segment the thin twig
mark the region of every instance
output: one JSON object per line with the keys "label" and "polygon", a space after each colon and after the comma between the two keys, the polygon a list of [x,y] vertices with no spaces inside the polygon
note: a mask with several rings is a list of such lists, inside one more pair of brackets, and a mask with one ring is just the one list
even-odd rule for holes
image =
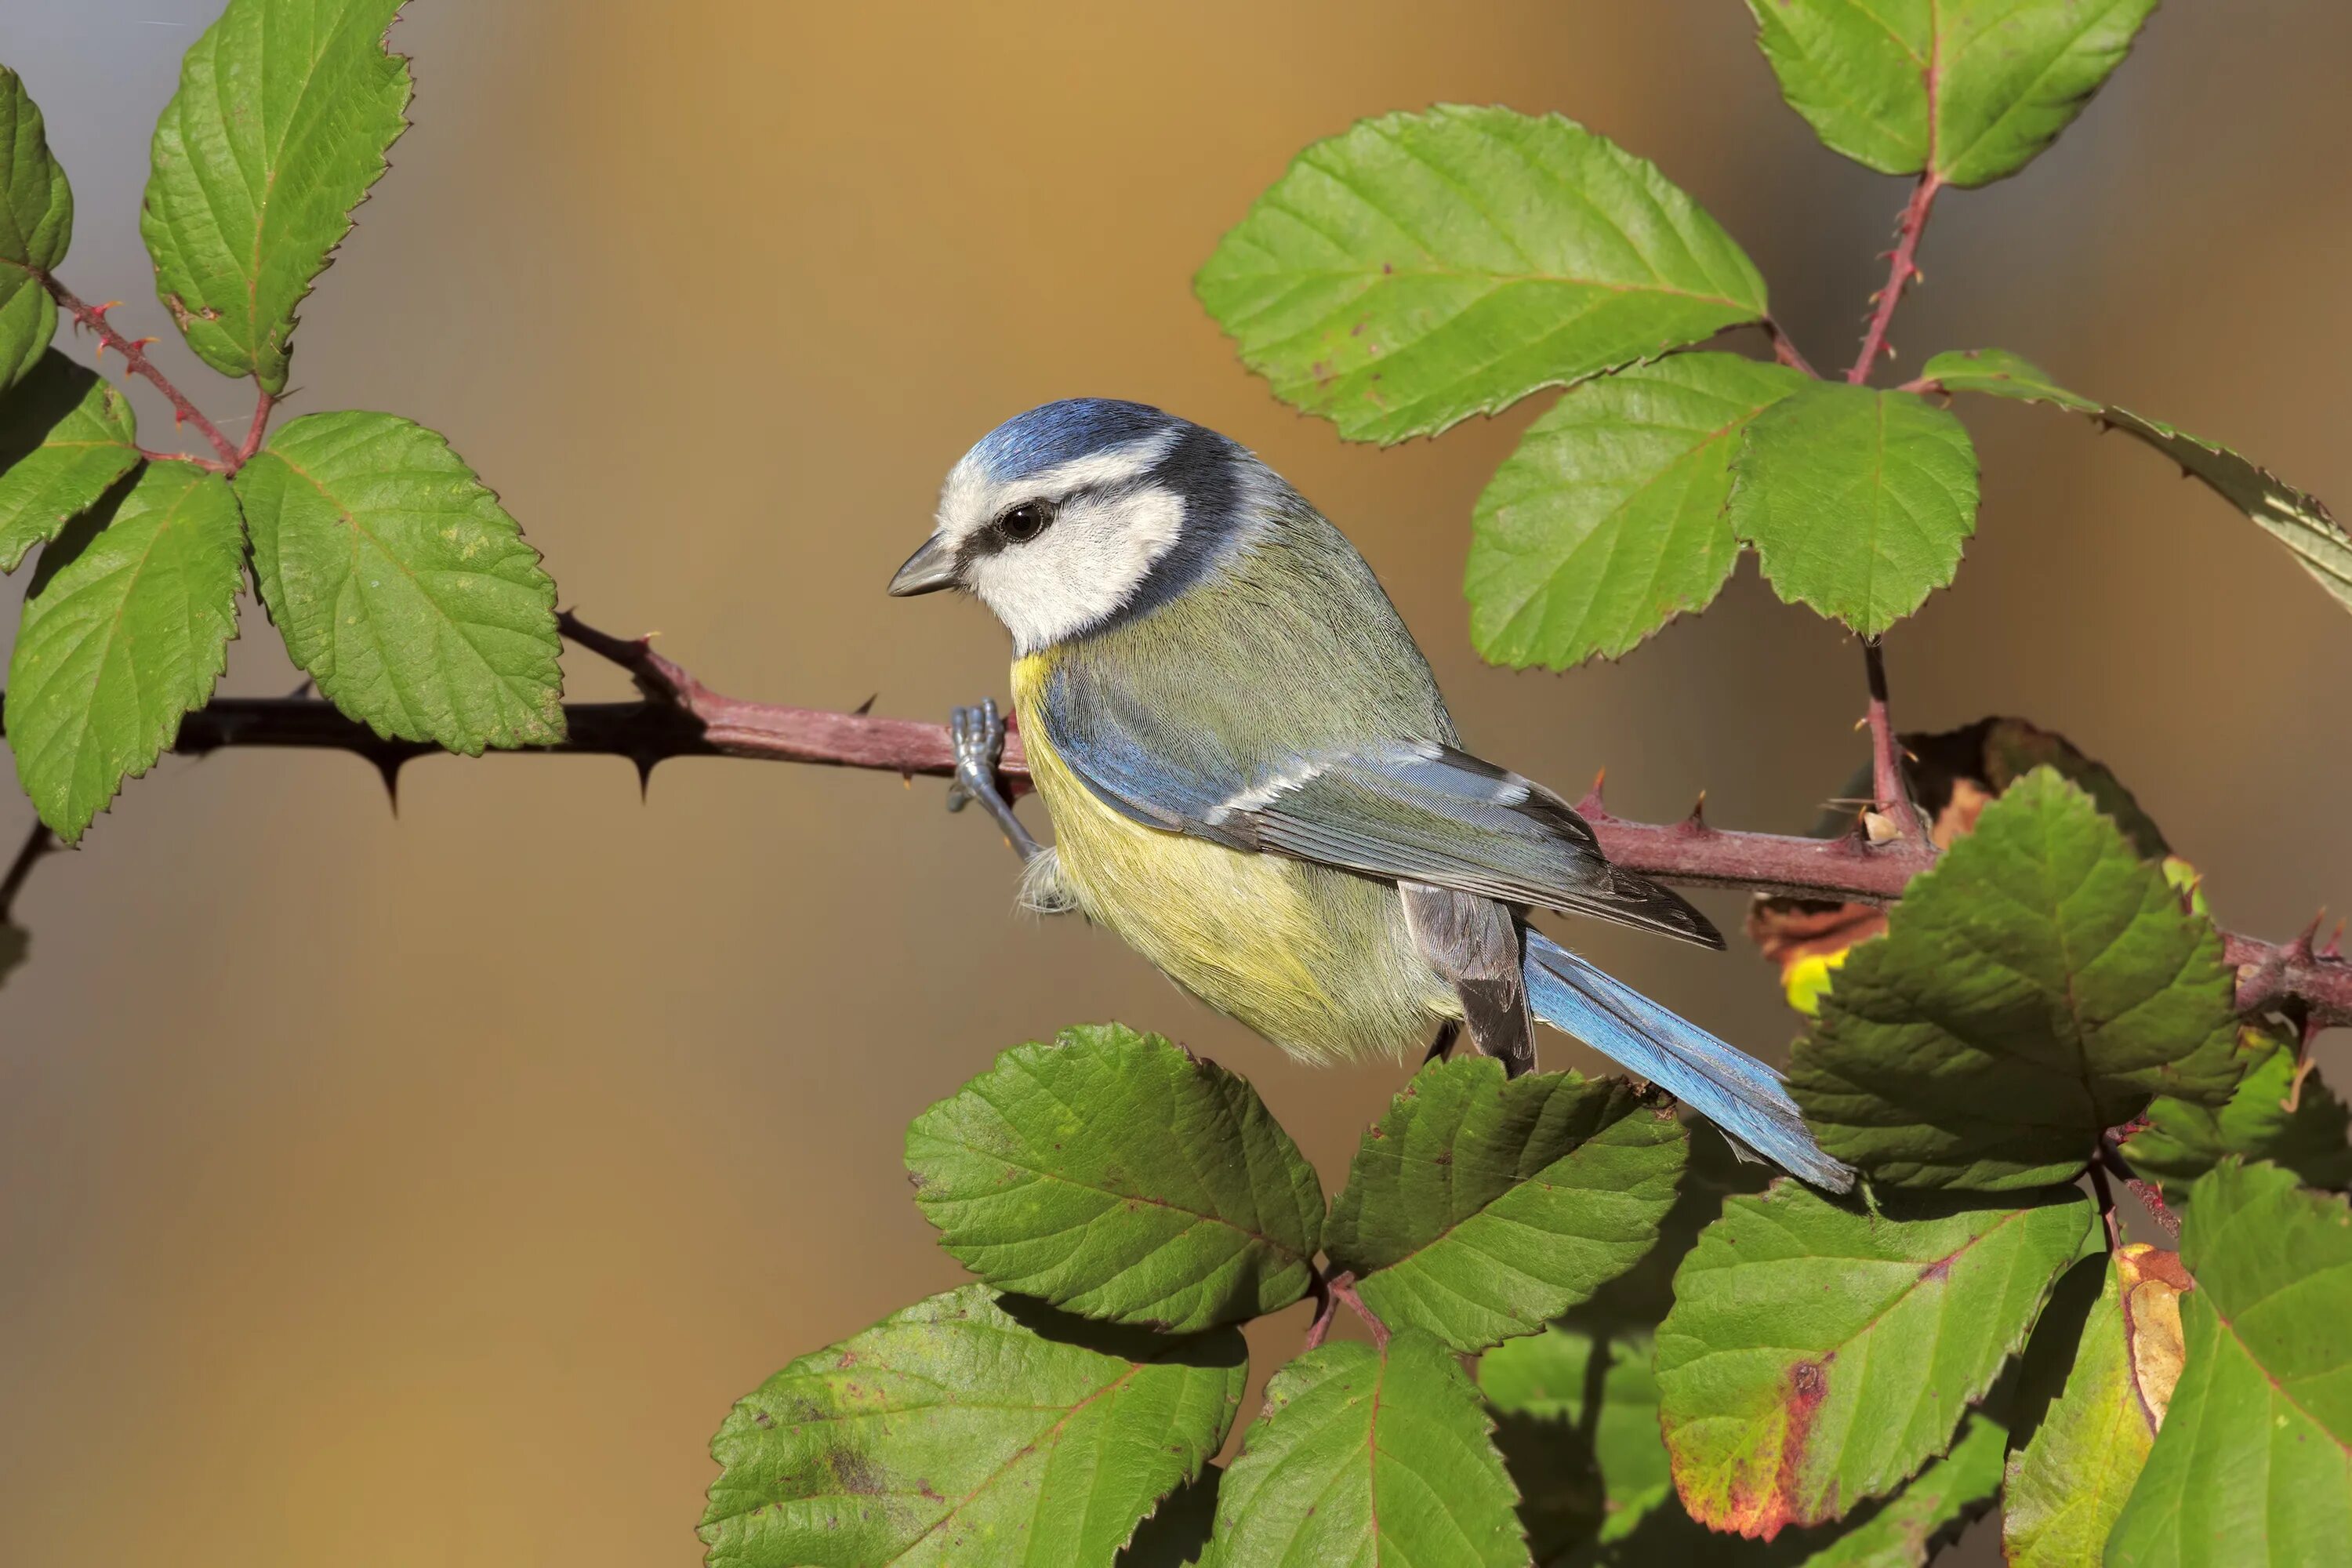
{"label": "thin twig", "polygon": [[1384,1351],[1391,1337],[1391,1331],[1374,1311],[1364,1302],[1354,1289],[1354,1275],[1350,1272],[1342,1272],[1328,1280],[1328,1289],[1331,1298],[1347,1305],[1367,1327],[1377,1348]]}
{"label": "thin twig", "polygon": [[1817,377],[1818,374],[1798,348],[1793,340],[1775,319],[1767,315],[1762,323],[1771,343],[1776,360],[1782,364],[1797,370],[1810,377]]}
{"label": "thin twig", "polygon": [[140,447],[136,448],[141,458],[150,462],[173,462],[187,464],[212,473],[226,475],[234,472],[226,463],[185,453],[171,452]]}
{"label": "thin twig", "polygon": [[1880,354],[1886,350],[1886,332],[1906,286],[1924,276],[1916,265],[1916,256],[1935,200],[1943,184],[1941,177],[1931,170],[1921,176],[1901,216],[1886,283],[1874,298],[1874,307],[1858,356],[1845,376],[1849,384],[1858,385],[1866,382]]}
{"label": "thin twig", "polygon": [[1933,851],[1928,827],[1909,792],[1903,765],[1901,742],[1892,724],[1886,675],[1881,645],[1874,639],[1861,639],[1865,660],[1868,700],[1866,721],[1872,743],[1874,800],[1879,811],[1889,816],[1900,832]]}
{"label": "thin twig", "polygon": [[236,463],[240,468],[258,452],[264,440],[272,411],[278,399],[264,388],[258,392],[257,405],[244,439],[237,451]]}
{"label": "thin twig", "polygon": [[172,402],[178,422],[194,426],[215,449],[228,470],[233,471],[251,454],[244,453],[142,353],[143,344],[152,339],[129,340],[107,321],[105,313],[114,306],[90,307],[53,276],[36,269],[34,275],[79,325],[95,332],[100,340],[100,356],[108,347],[121,354],[130,372],[148,379]]}
{"label": "thin twig", "polygon": [[1330,1289],[1330,1280],[1317,1268],[1310,1278],[1310,1293],[1318,1307],[1304,1337],[1303,1349],[1310,1352],[1319,1347],[1328,1335],[1337,1310],[1338,1300]]}

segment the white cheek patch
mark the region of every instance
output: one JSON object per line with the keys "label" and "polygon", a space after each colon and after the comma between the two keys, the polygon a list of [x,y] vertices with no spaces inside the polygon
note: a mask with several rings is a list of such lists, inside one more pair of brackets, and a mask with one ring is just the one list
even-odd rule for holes
{"label": "white cheek patch", "polygon": [[1154,485],[1108,499],[1080,500],[1066,506],[1051,526],[1034,540],[973,559],[966,572],[970,586],[1012,632],[1018,652],[1025,655],[1063,639],[1112,615],[1129,600],[1155,565],[1176,544],[1185,516],[1183,500],[1173,492]]}

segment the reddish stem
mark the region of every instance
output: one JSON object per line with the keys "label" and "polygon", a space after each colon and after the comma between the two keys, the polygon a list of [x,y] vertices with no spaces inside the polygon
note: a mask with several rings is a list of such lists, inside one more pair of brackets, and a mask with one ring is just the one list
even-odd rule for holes
{"label": "reddish stem", "polygon": [[112,307],[94,308],[84,302],[54,276],[36,269],[34,274],[61,307],[70,314],[78,324],[98,334],[103,351],[109,347],[121,354],[130,372],[146,378],[163,394],[173,405],[179,421],[194,426],[215,449],[227,471],[235,471],[250,453],[242,453],[143,353],[141,342],[127,339],[106,321],[105,310]]}
{"label": "reddish stem", "polygon": [[1317,1302],[1317,1310],[1304,1337],[1303,1350],[1310,1352],[1319,1347],[1327,1338],[1337,1310],[1338,1300],[1331,1291],[1329,1280],[1318,1268],[1310,1282],[1311,1294]]}
{"label": "reddish stem", "polygon": [[1782,364],[1797,370],[1810,377],[1817,377],[1818,374],[1778,321],[1768,315],[1762,323],[1771,343],[1776,360]]}
{"label": "reddish stem", "polygon": [[208,472],[226,475],[235,471],[226,463],[184,453],[161,451],[142,447],[137,448],[141,458],[150,462],[174,462],[191,465]]}
{"label": "reddish stem", "polygon": [[1846,376],[1847,383],[1858,385],[1866,382],[1881,353],[1885,350],[1887,330],[1906,286],[1921,277],[1915,258],[1936,197],[1944,183],[1933,170],[1922,174],[1901,217],[1886,284],[1874,298],[1875,307],[1863,340],[1861,351]]}
{"label": "reddish stem", "polygon": [[265,438],[271,414],[278,399],[264,388],[258,392],[257,405],[245,437],[238,449],[236,461],[239,468],[258,452]]}
{"label": "reddish stem", "polygon": [[1354,1289],[1353,1272],[1342,1272],[1329,1279],[1328,1288],[1331,1300],[1346,1304],[1366,1326],[1377,1349],[1385,1351],[1391,1332],[1381,1320],[1362,1300]]}
{"label": "reddish stem", "polygon": [[1881,645],[1874,639],[1863,639],[1869,698],[1866,720],[1872,740],[1874,799],[1879,810],[1892,817],[1899,831],[1933,851],[1928,828],[1911,796],[1902,764],[1902,747],[1892,724],[1886,676]]}

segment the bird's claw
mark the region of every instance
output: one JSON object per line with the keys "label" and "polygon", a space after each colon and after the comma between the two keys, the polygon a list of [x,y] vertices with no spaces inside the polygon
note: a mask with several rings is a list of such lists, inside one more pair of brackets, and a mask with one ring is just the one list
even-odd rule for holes
{"label": "bird's claw", "polygon": [[951,710],[949,730],[957,766],[947,794],[947,808],[958,813],[975,799],[985,799],[997,794],[997,778],[1005,740],[1005,723],[993,699],[987,699],[978,707],[957,707]]}

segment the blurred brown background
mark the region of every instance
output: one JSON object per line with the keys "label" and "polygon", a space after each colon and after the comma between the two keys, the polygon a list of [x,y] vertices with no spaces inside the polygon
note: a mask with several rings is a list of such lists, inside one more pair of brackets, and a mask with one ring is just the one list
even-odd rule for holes
{"label": "blurred brown background", "polygon": [[[719,1416],[772,1368],[959,1277],[905,1195],[902,1126],[1012,1042],[1104,1016],[1169,1031],[1253,1077],[1333,1182],[1398,1078],[1387,1066],[1311,1075],[1179,995],[1102,932],[1012,914],[1012,858],[978,820],[944,815],[937,782],[713,760],[664,766],[644,805],[623,762],[508,758],[412,766],[395,820],[372,772],[350,758],[256,752],[164,763],[26,894],[35,948],[0,1011],[0,1561],[369,1565],[688,1563]],[[394,35],[417,73],[416,125],[304,318],[293,410],[384,407],[437,426],[504,495],[573,605],[740,694],[926,716],[1005,685],[1003,637],[973,605],[883,598],[951,459],[999,418],[1049,397],[1103,393],[1160,402],[1255,446],[1360,542],[1436,662],[1471,744],[1574,792],[1604,763],[1620,810],[1679,813],[1701,786],[1722,824],[1793,828],[1860,759],[1861,661],[1832,628],[1741,576],[1716,609],[1616,665],[1556,678],[1483,668],[1469,651],[1460,583],[1471,500],[1536,407],[1389,453],[1344,446],[1247,377],[1188,291],[1191,271],[1299,146],[1370,113],[1449,99],[1563,110],[1657,161],[1747,244],[1816,363],[1849,360],[1904,187],[1827,154],[1780,101],[1732,2],[943,6],[509,0],[418,5]],[[2322,0],[2170,5],[2085,119],[2021,178],[1944,201],[1894,336],[1910,366],[1941,347],[2011,346],[2074,384],[2231,441],[2340,505],[2352,499],[2345,419],[2352,11]],[[1982,524],[1959,582],[1889,640],[1899,721],[1938,729],[1996,710],[2030,714],[2114,764],[2210,882],[2225,921],[2278,937],[2352,891],[2346,617],[2257,530],[2141,449],[2040,408],[1969,406],[1986,467]],[[79,197],[70,285],[102,300],[219,414],[247,406],[171,338],[135,231],[147,136],[213,0],[0,0],[0,57],[26,77]],[[1589,931],[1587,948],[1695,1017],[1775,1056],[1793,1032],[1762,963]],[[295,679],[255,611],[226,689],[282,693]],[[572,653],[574,695],[619,695],[614,674]],[[138,393],[152,439],[169,412]]]}

